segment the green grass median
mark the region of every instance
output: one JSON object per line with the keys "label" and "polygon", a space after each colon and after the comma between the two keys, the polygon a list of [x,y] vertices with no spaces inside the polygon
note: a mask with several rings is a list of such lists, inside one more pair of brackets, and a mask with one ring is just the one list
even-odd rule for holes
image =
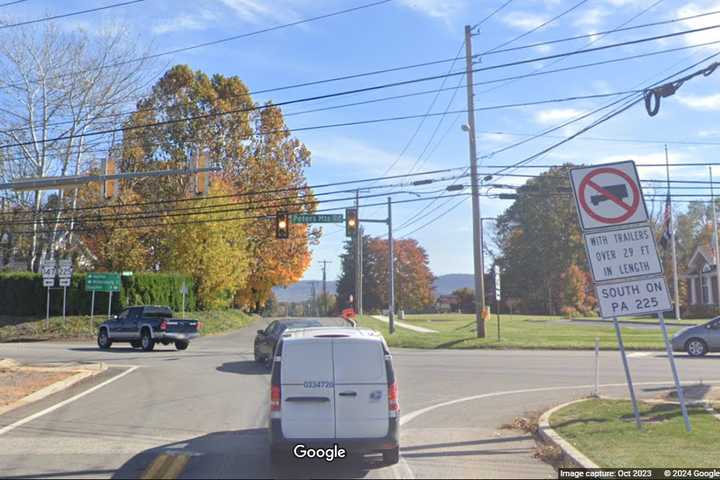
{"label": "green grass median", "polygon": [[[86,340],[94,339],[97,332],[97,327],[107,319],[104,315],[96,315],[91,326],[90,316],[67,316],[64,321],[62,317],[51,317],[47,328],[45,319],[5,316],[0,316],[0,342],[59,340]],[[203,326],[200,332],[203,335],[214,335],[242,328],[252,322],[253,317],[239,310],[218,310],[216,311],[206,311],[188,312],[182,317],[201,321]]]}
{"label": "green grass median", "polygon": [[689,411],[693,433],[686,433],[679,405],[673,404],[654,404],[641,402],[639,406],[643,425],[642,431],[636,428],[630,402],[622,400],[591,399],[570,405],[554,413],[550,419],[550,424],[560,435],[601,467],[611,468],[630,467],[717,467],[720,441],[720,421],[701,406],[690,406]]}
{"label": "green grass median", "polygon": [[[465,314],[425,314],[421,315],[407,315],[402,322],[438,331],[435,333],[422,333],[398,327],[394,335],[388,335],[388,324],[368,316],[360,316],[359,324],[383,332],[390,346],[413,348],[449,348],[462,349],[485,348],[532,349],[594,349],[595,337],[599,338],[601,349],[617,349],[617,340],[612,322],[596,319],[591,322],[579,320],[568,320],[558,316],[508,315],[500,315],[500,340],[497,335],[497,318],[494,314],[486,324],[486,339],[475,338],[475,320],[473,315]],[[661,350],[665,348],[659,326],[652,326],[653,319],[630,319],[644,324],[626,324],[622,326],[623,339],[627,348],[635,350]],[[682,327],[672,326],[667,329],[671,335]],[[694,325],[698,321],[682,321],[683,325]]]}

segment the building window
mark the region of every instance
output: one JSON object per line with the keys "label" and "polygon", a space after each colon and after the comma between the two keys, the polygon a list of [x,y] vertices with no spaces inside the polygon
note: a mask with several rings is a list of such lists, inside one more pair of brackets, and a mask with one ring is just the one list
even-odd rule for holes
{"label": "building window", "polygon": [[701,283],[702,299],[702,303],[705,304],[709,304],[709,291],[707,278],[703,275],[701,275]]}

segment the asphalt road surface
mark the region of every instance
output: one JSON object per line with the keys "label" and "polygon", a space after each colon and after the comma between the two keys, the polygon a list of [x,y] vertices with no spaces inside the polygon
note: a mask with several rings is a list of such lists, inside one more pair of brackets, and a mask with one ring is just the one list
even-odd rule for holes
{"label": "asphalt road surface", "polygon": [[[593,351],[434,350],[392,350],[401,394],[401,463],[385,468],[374,458],[357,459],[331,464],[295,464],[275,470],[269,463],[266,428],[268,411],[268,371],[253,362],[252,343],[256,330],[268,323],[262,320],[244,329],[227,335],[196,339],[184,353],[161,345],[153,352],[142,352],[119,345],[106,352],[89,343],[32,343],[0,344],[0,356],[27,362],[105,362],[112,367],[86,385],[79,385],[41,401],[0,416],[0,478],[81,478],[86,477],[137,478],[160,471],[183,478],[531,478],[556,478],[552,468],[533,457],[534,441],[522,432],[500,428],[517,416],[590,394],[593,377]],[[662,353],[632,353],[631,367],[640,397],[655,396],[672,385],[667,359]],[[698,359],[678,357],[681,379],[685,382],[720,382],[720,355]],[[600,353],[602,394],[625,395],[624,377],[618,352]]]}

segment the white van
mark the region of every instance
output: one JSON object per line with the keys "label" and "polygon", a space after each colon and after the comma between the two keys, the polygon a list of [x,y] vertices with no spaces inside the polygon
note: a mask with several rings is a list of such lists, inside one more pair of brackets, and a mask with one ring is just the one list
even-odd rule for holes
{"label": "white van", "polygon": [[[318,327],[293,331],[283,336],[276,349],[271,375],[270,422],[271,461],[276,462],[295,457],[308,457],[323,458],[322,449],[332,450],[337,458],[338,449],[344,449],[348,455],[382,452],[384,463],[393,464],[399,461],[399,413],[398,392],[390,354],[384,339],[379,333],[368,329],[337,327]],[[307,454],[307,449],[317,450]]]}

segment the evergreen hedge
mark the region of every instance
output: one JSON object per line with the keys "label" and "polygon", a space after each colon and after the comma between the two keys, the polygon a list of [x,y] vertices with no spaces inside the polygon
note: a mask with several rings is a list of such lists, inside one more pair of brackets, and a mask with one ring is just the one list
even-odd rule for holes
{"label": "evergreen hedge", "polygon": [[[185,311],[197,310],[197,302],[194,283],[190,277],[178,274],[150,273],[137,273],[131,276],[123,276],[121,291],[112,293],[112,313],[117,313],[128,306],[148,304],[159,305],[166,305],[180,313],[182,306],[181,286],[184,280],[188,288]],[[33,316],[45,316],[47,290],[42,284],[42,278],[40,274],[25,272],[0,272],[0,315]],[[73,274],[71,286],[67,288],[66,315],[89,315],[91,306],[91,293],[85,291],[85,273]],[[62,288],[51,289],[50,315],[62,315]],[[94,311],[97,315],[107,314],[109,293],[104,292],[96,292]]]}

